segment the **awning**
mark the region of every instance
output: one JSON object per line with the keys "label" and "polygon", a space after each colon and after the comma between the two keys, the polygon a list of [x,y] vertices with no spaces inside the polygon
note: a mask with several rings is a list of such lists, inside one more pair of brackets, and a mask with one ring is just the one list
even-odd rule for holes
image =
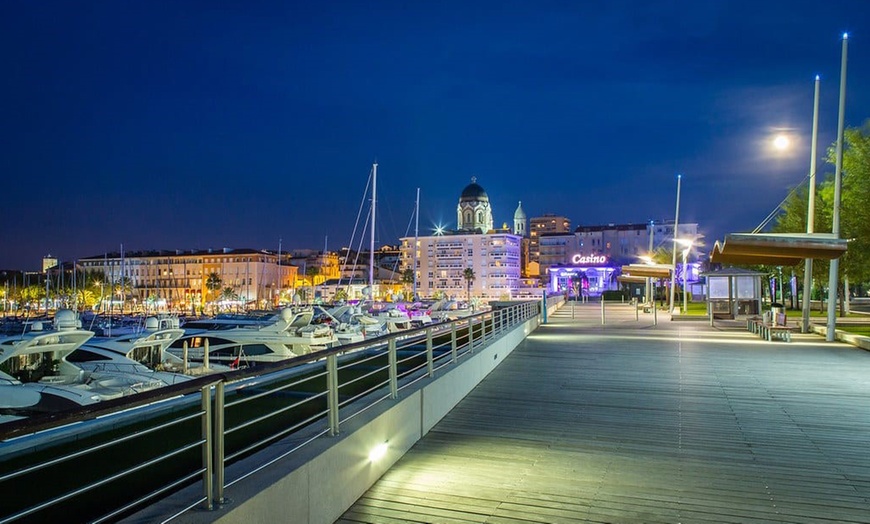
{"label": "awning", "polygon": [[622,266],[622,274],[634,277],[665,278],[671,278],[672,266],[664,264],[629,264],[631,265]]}
{"label": "awning", "polygon": [[840,258],[847,250],[847,240],[838,238],[829,233],[782,233],[778,234],[766,233],[734,233],[726,236],[724,242],[716,242],[710,256],[710,263],[749,265],[765,265],[784,266],[795,265],[806,258],[830,260]]}
{"label": "awning", "polygon": [[635,276],[631,275],[624,275],[624,274],[617,277],[617,281],[621,283],[626,283],[643,284],[648,280],[644,277]]}

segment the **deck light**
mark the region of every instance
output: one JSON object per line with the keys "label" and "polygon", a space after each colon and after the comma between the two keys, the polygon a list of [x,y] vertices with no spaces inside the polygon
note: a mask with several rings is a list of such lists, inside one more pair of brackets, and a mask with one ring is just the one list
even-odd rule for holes
{"label": "deck light", "polygon": [[385,456],[388,449],[388,442],[384,442],[375,446],[369,453],[368,457],[371,462],[375,462],[379,460]]}

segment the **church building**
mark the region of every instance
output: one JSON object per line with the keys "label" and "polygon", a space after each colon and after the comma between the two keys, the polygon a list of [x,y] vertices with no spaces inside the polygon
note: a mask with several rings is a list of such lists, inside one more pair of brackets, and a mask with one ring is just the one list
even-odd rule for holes
{"label": "church building", "polygon": [[435,235],[417,237],[415,258],[415,237],[401,238],[402,269],[412,268],[416,259],[417,294],[422,298],[444,297],[462,300],[469,297],[469,281],[466,277],[466,269],[472,269],[474,278],[470,280],[470,296],[474,299],[495,300],[513,298],[518,294],[521,280],[521,256],[523,235],[526,229],[525,214],[519,205],[514,215],[514,228],[495,229],[491,204],[486,192],[474,176],[461,193],[457,207],[457,229]]}

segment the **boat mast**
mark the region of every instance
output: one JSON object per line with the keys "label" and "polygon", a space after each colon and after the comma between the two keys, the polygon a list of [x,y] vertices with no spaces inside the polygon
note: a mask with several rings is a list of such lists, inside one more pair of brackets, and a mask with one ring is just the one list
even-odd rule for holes
{"label": "boat mast", "polygon": [[416,300],[417,294],[417,258],[418,244],[419,222],[419,210],[420,188],[418,187],[416,192],[415,215],[415,233],[413,249],[413,261],[412,268],[414,277],[413,280],[413,291],[412,300]]}
{"label": "boat mast", "polygon": [[369,264],[369,287],[372,299],[374,298],[374,260],[375,238],[376,199],[377,168],[378,164],[374,162],[373,167],[371,217],[370,259]]}

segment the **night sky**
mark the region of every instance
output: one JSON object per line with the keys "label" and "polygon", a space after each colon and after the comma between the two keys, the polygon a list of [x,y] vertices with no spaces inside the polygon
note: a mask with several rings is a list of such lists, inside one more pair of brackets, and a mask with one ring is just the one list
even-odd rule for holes
{"label": "night sky", "polygon": [[[769,1],[359,2],[82,1],[4,1],[0,18],[0,169],[2,184],[0,269],[37,269],[47,253],[66,261],[118,250],[235,248],[278,249],[348,246],[373,161],[379,162],[377,244],[393,244],[412,230],[415,193],[420,188],[420,234],[430,234],[437,223],[454,228],[459,194],[474,175],[490,196],[495,224],[510,223],[519,200],[529,217],[547,213],[567,215],[575,226],[674,219],[677,172],[683,175],[680,221],[698,222],[709,246],[728,232],[752,230],[808,172],[814,76],[821,75],[820,144],[822,151],[836,139],[842,33],[850,32],[846,126],[858,126],[870,117],[870,0]],[[789,130],[795,147],[787,154],[773,154],[770,143],[776,130]]]}

